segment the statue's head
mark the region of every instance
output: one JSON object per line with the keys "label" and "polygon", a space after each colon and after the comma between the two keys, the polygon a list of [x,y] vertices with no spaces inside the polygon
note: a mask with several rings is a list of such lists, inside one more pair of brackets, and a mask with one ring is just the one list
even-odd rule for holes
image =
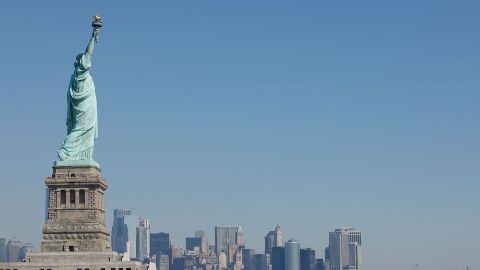
{"label": "statue's head", "polygon": [[82,53],[81,53],[77,55],[74,63],[74,67],[77,68],[80,63],[81,59],[83,55]]}

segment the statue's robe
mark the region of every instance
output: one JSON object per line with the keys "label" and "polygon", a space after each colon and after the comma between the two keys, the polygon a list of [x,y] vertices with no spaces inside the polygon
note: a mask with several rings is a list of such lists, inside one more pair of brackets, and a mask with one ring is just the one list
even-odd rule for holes
{"label": "statue's robe", "polygon": [[63,144],[58,151],[60,160],[93,160],[94,141],[98,136],[98,128],[97,105],[94,83],[89,73],[91,65],[90,56],[86,54],[82,54],[77,57],[75,64],[75,70],[71,78],[67,95],[67,136]]}

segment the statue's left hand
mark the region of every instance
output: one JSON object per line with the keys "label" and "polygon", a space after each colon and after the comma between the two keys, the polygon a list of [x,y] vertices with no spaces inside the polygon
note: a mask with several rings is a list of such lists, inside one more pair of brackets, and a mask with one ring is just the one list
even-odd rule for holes
{"label": "statue's left hand", "polygon": [[100,29],[99,28],[95,28],[93,31],[93,34],[92,34],[95,40],[95,42],[98,42],[100,33]]}

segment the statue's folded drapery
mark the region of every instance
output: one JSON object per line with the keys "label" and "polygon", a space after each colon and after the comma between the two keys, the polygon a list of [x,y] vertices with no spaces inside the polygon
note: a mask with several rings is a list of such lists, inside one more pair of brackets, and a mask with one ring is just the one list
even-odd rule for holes
{"label": "statue's folded drapery", "polygon": [[75,63],[75,71],[71,78],[67,95],[67,136],[63,144],[58,151],[60,160],[93,160],[94,141],[98,135],[97,101],[96,102],[95,87],[92,78],[89,73],[91,64],[90,55],[86,54],[81,54],[77,56]]}

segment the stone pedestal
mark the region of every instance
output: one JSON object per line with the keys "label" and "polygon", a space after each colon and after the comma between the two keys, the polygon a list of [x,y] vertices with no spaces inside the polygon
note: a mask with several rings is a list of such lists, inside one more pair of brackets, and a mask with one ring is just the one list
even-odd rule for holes
{"label": "stone pedestal", "polygon": [[53,173],[51,177],[46,177],[45,182],[48,189],[48,218],[43,229],[43,236],[40,253],[27,253],[24,262],[0,262],[0,270],[142,270],[155,269],[153,264],[147,265],[137,261],[129,261],[124,255],[111,251],[110,240],[110,233],[105,224],[104,195],[107,188],[107,181],[101,177],[100,168],[95,164],[67,164],[56,163],[53,168]]}
{"label": "stone pedestal", "polygon": [[53,172],[51,177],[46,177],[45,182],[48,189],[48,218],[43,229],[43,238],[41,244],[41,252],[102,252],[111,251],[110,238],[110,230],[105,226],[104,194],[107,188],[107,184],[106,179],[102,178],[100,168],[94,165],[85,165],[65,166],[56,164],[53,168]]}

